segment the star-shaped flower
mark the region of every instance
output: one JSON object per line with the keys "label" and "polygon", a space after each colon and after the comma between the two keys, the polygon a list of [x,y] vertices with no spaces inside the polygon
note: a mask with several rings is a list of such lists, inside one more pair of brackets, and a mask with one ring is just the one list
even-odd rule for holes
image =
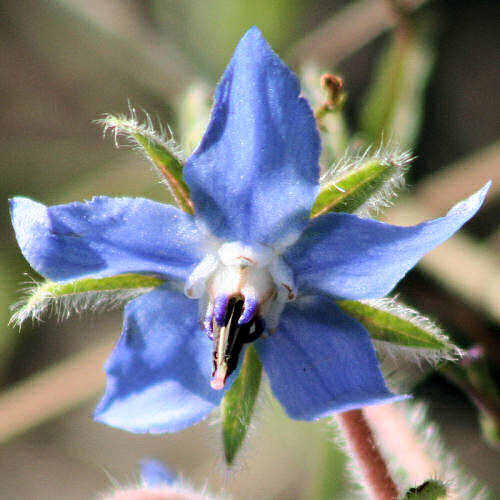
{"label": "star-shaped flower", "polygon": [[312,111],[300,94],[298,80],[272,50],[254,27],[242,39],[217,88],[210,124],[200,144],[185,166],[184,173],[195,210],[194,217],[171,206],[143,199],[97,197],[89,202],[48,207],[22,197],[12,200],[12,217],[20,247],[33,268],[51,280],[63,282],[83,278],[102,278],[124,273],[140,273],[164,278],[165,284],[127,303],[123,333],[106,366],[108,380],[106,392],[96,411],[96,419],[135,432],[174,432],[200,421],[215,408],[237,374],[238,357],[247,343],[254,341],[273,392],[291,418],[312,420],[337,412],[399,399],[386,388],[367,330],[335,305],[334,300],[375,298],[386,295],[425,253],[451,236],[480,208],[488,186],[457,205],[444,217],[412,227],[398,227],[344,213],[329,213],[310,220],[310,212],[318,192],[320,141]]}

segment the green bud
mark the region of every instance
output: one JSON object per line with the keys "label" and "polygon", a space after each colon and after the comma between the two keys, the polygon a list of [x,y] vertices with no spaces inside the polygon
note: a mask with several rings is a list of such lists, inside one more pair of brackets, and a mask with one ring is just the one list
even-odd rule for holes
{"label": "green bud", "polygon": [[391,196],[404,185],[404,175],[412,159],[409,153],[403,152],[378,150],[372,157],[367,157],[367,154],[351,162],[347,159],[337,167],[328,170],[321,181],[321,189],[311,211],[311,218],[330,212],[345,212],[350,213],[364,209],[368,211],[389,205]]}
{"label": "green bud", "polygon": [[403,500],[435,500],[444,499],[447,494],[446,486],[442,482],[438,480],[431,479],[426,481],[417,487],[410,488],[403,498]]}

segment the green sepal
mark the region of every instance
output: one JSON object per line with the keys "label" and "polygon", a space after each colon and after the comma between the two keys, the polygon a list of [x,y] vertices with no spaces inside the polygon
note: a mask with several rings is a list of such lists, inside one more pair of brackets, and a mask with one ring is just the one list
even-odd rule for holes
{"label": "green sepal", "polygon": [[[391,152],[384,153],[380,150],[370,159],[356,161],[351,168],[341,168],[339,174],[335,175],[335,170],[327,176],[327,180],[322,182],[322,186],[311,211],[311,218],[330,212],[344,212],[351,213],[368,204],[369,205],[374,198],[378,198],[379,205],[387,205],[387,199],[395,189],[403,184],[403,178],[412,156],[407,153]],[[329,182],[328,177],[332,177]]]}
{"label": "green sepal", "polygon": [[431,479],[426,481],[417,487],[410,488],[403,498],[403,500],[435,500],[444,499],[447,494],[446,486],[440,480]]}
{"label": "green sepal", "polygon": [[239,375],[231,388],[225,395],[222,401],[221,407],[222,417],[222,435],[226,464],[230,467],[234,462],[235,458],[243,443],[249,428],[259,390],[262,372],[262,365],[253,345],[250,345],[246,350]]}
{"label": "green sepal", "polygon": [[90,278],[76,280],[71,282],[59,283],[51,281],[42,282],[29,289],[23,301],[15,306],[16,310],[11,319],[11,323],[19,325],[30,317],[37,320],[46,313],[55,313],[59,316],[66,317],[72,312],[81,312],[87,310],[97,310],[113,308],[164,283],[162,279],[156,277],[136,274],[124,274],[116,276],[98,279]]}
{"label": "green sepal", "polygon": [[435,53],[431,26],[420,23],[405,38],[396,36],[391,39],[388,46],[376,66],[374,80],[366,96],[360,119],[360,131],[367,144],[379,144],[384,141],[394,142],[403,148],[412,148],[416,141],[420,128],[424,106],[425,92],[434,63]]}
{"label": "green sepal", "polygon": [[158,134],[153,128],[151,120],[147,117],[147,124],[142,124],[137,121],[135,114],[135,110],[131,107],[131,117],[109,115],[99,122],[104,125],[104,130],[112,130],[116,138],[123,135],[128,141],[137,146],[162,174],[171,193],[179,208],[190,214],[194,213],[193,205],[190,198],[189,189],[183,178],[183,165],[176,151],[178,148],[172,139],[166,139],[165,134]]}
{"label": "green sepal", "polygon": [[348,314],[364,325],[370,334],[372,340],[380,341],[388,343],[395,347],[400,347],[412,349],[426,357],[433,359],[454,359],[459,351],[439,330],[436,326],[427,319],[420,316],[413,310],[390,299],[378,299],[366,301],[339,301],[338,305]]}

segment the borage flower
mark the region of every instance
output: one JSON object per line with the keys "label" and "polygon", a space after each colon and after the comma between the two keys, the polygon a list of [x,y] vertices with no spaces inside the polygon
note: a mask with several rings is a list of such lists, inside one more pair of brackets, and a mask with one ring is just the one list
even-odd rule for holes
{"label": "borage flower", "polygon": [[248,343],[254,342],[274,394],[291,418],[312,420],[337,412],[399,399],[386,388],[367,330],[337,307],[333,300],[346,299],[357,300],[385,296],[425,253],[451,236],[480,208],[488,186],[457,205],[444,217],[411,227],[398,227],[344,213],[328,213],[310,220],[310,212],[318,192],[320,142],[313,114],[306,100],[300,97],[298,80],[270,48],[255,27],[243,37],[216,90],[211,120],[202,142],[186,164],[184,173],[195,211],[194,217],[173,207],[144,199],[96,197],[93,201],[48,207],[22,197],[12,200],[12,218],[21,249],[35,270],[54,281],[69,281],[84,277],[99,278],[125,273],[139,273],[161,277],[166,283],[129,302],[125,310],[124,331],[106,366],[108,378],[106,392],[97,409],[96,419],[135,432],[177,431],[206,417],[218,404],[237,374],[238,358]]}

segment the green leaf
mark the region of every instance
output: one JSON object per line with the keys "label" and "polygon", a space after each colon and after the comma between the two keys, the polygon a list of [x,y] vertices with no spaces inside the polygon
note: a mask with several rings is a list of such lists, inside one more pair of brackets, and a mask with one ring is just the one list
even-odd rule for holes
{"label": "green leaf", "polygon": [[371,158],[362,157],[351,164],[347,163],[327,172],[321,183],[321,189],[311,211],[311,218],[330,212],[346,212],[350,213],[365,207],[369,209],[388,205],[392,194],[404,184],[404,175],[412,158],[408,153],[393,151],[378,150]]}
{"label": "green leaf", "polygon": [[435,325],[426,318],[420,316],[417,312],[390,299],[378,299],[362,301],[339,301],[338,305],[347,313],[365,326],[373,340],[384,342],[396,347],[407,348],[430,359],[455,359],[459,351],[440,331]]}
{"label": "green leaf", "polygon": [[425,92],[433,66],[435,57],[435,51],[433,45],[433,37],[429,26],[420,24],[406,38],[396,37],[391,39],[389,45],[377,64],[373,83],[366,96],[360,119],[360,129],[363,137],[368,144],[380,144],[383,140],[396,142],[401,148],[412,148],[416,141],[420,128],[424,103]]}
{"label": "green leaf", "polygon": [[230,390],[226,394],[223,399],[221,407],[222,415],[222,435],[226,462],[230,467],[233,463],[237,453],[242,445],[248,430],[259,390],[262,371],[262,365],[253,345],[250,345],[246,350],[240,373]]}
{"label": "green leaf", "polygon": [[180,159],[179,149],[172,138],[168,139],[163,131],[159,134],[154,130],[151,119],[147,115],[145,123],[138,123],[135,110],[131,107],[131,117],[108,115],[102,120],[98,121],[104,125],[104,131],[112,130],[115,136],[115,143],[119,136],[123,136],[132,144],[136,145],[162,174],[171,193],[179,208],[190,214],[194,213],[193,205],[189,193],[189,189],[183,178],[183,165]]}
{"label": "green leaf", "polygon": [[404,496],[403,500],[435,500],[444,499],[447,494],[446,486],[439,480],[432,479],[426,481],[417,487],[411,488]]}
{"label": "green leaf", "polygon": [[165,281],[156,277],[133,274],[123,274],[111,277],[98,279],[91,278],[76,280],[72,282],[59,283],[48,281],[37,284],[28,291],[24,300],[15,306],[16,311],[11,319],[11,323],[20,325],[28,318],[38,319],[45,314],[55,314],[59,317],[66,318],[73,312],[108,310],[118,307],[133,298],[161,285]]}

